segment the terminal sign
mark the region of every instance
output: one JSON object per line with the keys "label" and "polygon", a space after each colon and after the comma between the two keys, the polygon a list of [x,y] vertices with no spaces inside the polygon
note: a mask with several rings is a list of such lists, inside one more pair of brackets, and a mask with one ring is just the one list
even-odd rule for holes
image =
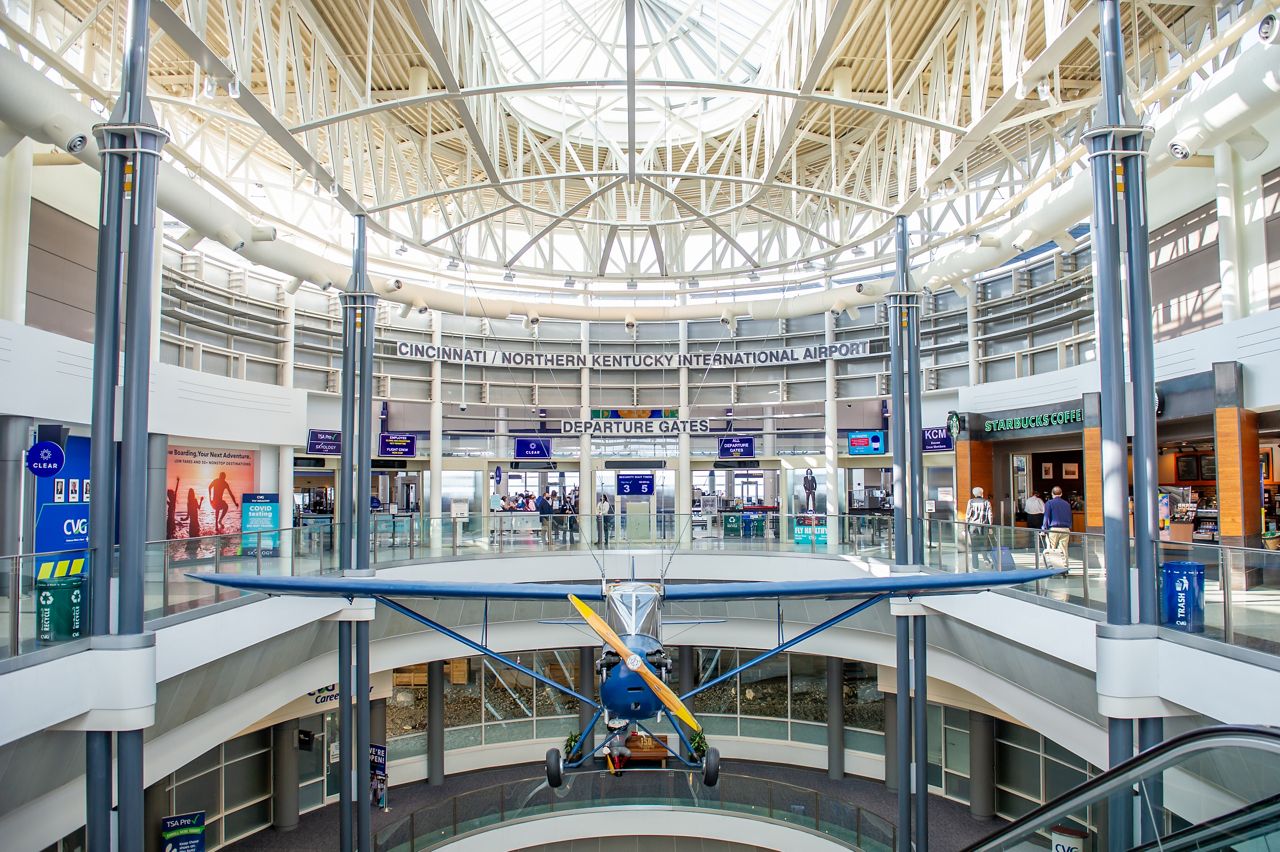
{"label": "terminal sign", "polygon": [[745,458],[755,458],[754,441],[754,436],[739,436],[737,437],[722,437],[718,439],[718,456],[722,459]]}
{"label": "terminal sign", "polygon": [[379,433],[379,456],[388,457],[416,457],[416,436],[410,434],[388,433]]}
{"label": "terminal sign", "polygon": [[341,432],[334,430],[313,430],[308,430],[308,436],[306,453],[310,455],[341,455]]}
{"label": "terminal sign", "polygon": [[922,429],[922,452],[946,452],[954,449],[954,439],[948,427],[930,427]]}
{"label": "terminal sign", "polygon": [[65,455],[61,446],[51,441],[42,441],[34,444],[28,451],[26,455],[26,466],[33,475],[40,478],[56,476],[62,469],[65,463]]}
{"label": "terminal sign", "polygon": [[653,494],[655,478],[653,474],[626,474],[618,473],[617,478],[617,492],[619,496],[647,496]]}
{"label": "terminal sign", "polygon": [[563,420],[560,424],[560,430],[563,435],[637,436],[642,435],[655,436],[689,434],[707,434],[711,432],[710,419],[681,419],[663,418],[659,419],[615,419]]}
{"label": "terminal sign", "polygon": [[524,438],[516,438],[515,443],[514,459],[551,459],[551,442],[549,438],[528,439]]}

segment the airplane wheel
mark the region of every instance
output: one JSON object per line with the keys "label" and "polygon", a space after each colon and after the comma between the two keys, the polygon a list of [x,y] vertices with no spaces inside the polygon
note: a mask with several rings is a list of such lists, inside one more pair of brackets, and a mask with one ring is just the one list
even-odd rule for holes
{"label": "airplane wheel", "polygon": [[548,750],[546,757],[546,770],[548,786],[552,788],[557,788],[561,786],[563,779],[563,774],[561,752],[556,747]]}
{"label": "airplane wheel", "polygon": [[709,748],[706,753],[703,760],[703,765],[704,785],[707,787],[715,787],[718,782],[720,763],[720,756],[718,750],[714,748]]}

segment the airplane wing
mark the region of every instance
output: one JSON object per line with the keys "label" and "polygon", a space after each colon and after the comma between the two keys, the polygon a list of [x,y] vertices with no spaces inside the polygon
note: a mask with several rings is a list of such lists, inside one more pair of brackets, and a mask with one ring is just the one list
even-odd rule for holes
{"label": "airplane wing", "polygon": [[265,576],[233,574],[192,573],[187,576],[193,579],[244,591],[278,595],[352,597],[384,597],[531,600],[550,600],[565,601],[570,594],[585,600],[603,600],[600,584],[513,583],[455,582],[325,576],[321,577]]}
{"label": "airplane wing", "polygon": [[1018,585],[1045,579],[1065,573],[1065,569],[1034,570],[1020,569],[1005,571],[986,571],[952,574],[905,574],[821,580],[695,583],[667,583],[663,595],[667,601],[799,598],[815,599],[863,597],[882,594],[908,596],[977,591],[994,587]]}

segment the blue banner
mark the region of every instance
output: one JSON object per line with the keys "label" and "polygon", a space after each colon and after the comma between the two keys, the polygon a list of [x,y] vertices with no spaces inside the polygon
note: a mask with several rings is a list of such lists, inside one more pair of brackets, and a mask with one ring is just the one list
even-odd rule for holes
{"label": "blue banner", "polygon": [[[279,556],[279,499],[277,493],[246,493],[241,496],[242,507],[241,532],[246,534],[242,536],[242,553],[247,556]],[[262,548],[259,553],[259,540]]]}
{"label": "blue banner", "polygon": [[205,833],[205,811],[199,811],[185,814],[163,817],[161,824],[161,838],[165,852],[206,852]]}
{"label": "blue banner", "polygon": [[90,439],[86,437],[71,437],[66,440],[65,462],[56,476],[36,479],[35,497],[34,550],[39,553],[87,548],[90,492]]}
{"label": "blue banner", "polygon": [[547,438],[531,439],[515,438],[514,459],[551,459],[551,440]]}
{"label": "blue banner", "polygon": [[741,436],[739,437],[724,437],[718,438],[718,455],[721,459],[744,458],[755,458],[754,436]]}
{"label": "blue banner", "polygon": [[617,496],[647,496],[654,494],[654,484],[655,478],[653,474],[628,474],[618,473],[617,478]]}
{"label": "blue banner", "polygon": [[848,436],[848,451],[850,455],[880,455],[886,452],[886,440],[884,430],[870,430],[868,431],[849,431]]}

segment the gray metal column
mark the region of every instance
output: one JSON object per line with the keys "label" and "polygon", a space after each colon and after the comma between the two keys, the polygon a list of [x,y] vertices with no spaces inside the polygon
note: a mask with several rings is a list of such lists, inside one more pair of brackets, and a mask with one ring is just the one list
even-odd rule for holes
{"label": "gray metal column", "polygon": [[898,750],[897,721],[897,696],[893,693],[885,693],[884,698],[884,772],[886,789],[897,792],[899,785],[897,758]]}
{"label": "gray metal column", "polygon": [[915,692],[912,700],[914,735],[915,771],[914,785],[915,789],[915,848],[922,851],[928,849],[928,728],[927,669],[926,665],[927,651],[926,616],[916,615],[911,617],[913,632],[913,675]]}
{"label": "gray metal column", "polygon": [[428,784],[432,786],[444,785],[444,668],[441,659],[428,662],[428,697],[427,732]]}
{"label": "gray metal column", "polygon": [[[596,686],[595,665],[596,648],[592,646],[579,647],[579,662],[580,682],[577,687],[585,696],[592,697]],[[583,741],[583,749],[593,748],[594,733],[586,727],[594,714],[594,708],[587,704],[578,702],[578,723]],[[684,671],[685,648],[681,647],[680,672],[683,679]],[[693,687],[684,687],[685,680],[681,680],[681,689],[686,690]]]}
{"label": "gray metal column", "polygon": [[[353,830],[352,826],[353,768],[351,743],[353,722],[352,689],[352,621],[338,621],[339,643],[338,658],[339,723],[338,727],[340,792],[339,813],[339,852],[352,852]],[[344,447],[348,440],[344,434]]]}
{"label": "gray metal column", "polygon": [[[355,568],[362,573],[370,570],[370,558],[372,418],[373,410],[372,380],[375,327],[374,305],[377,298],[370,291],[367,271],[366,216],[356,215],[355,220],[355,246],[353,254],[353,279],[360,300],[356,319],[360,364],[356,440],[352,441],[356,459],[356,482],[354,506],[356,518],[355,549]],[[358,781],[355,786],[357,809],[357,847],[360,852],[372,852],[371,791],[368,781],[370,733],[370,697],[369,622],[360,620],[355,626],[356,640],[356,707],[354,764]]]}
{"label": "gray metal column", "polygon": [[911,852],[911,827],[912,819],[911,796],[913,777],[911,771],[912,751],[910,653],[910,625],[908,616],[898,616],[894,618],[896,630],[896,766],[898,815],[897,828],[897,852]]}
{"label": "gray metal column", "polygon": [[843,779],[845,773],[844,714],[843,690],[844,660],[836,657],[826,657],[827,718],[828,778],[838,780]]}
{"label": "gray metal column", "polygon": [[896,232],[896,270],[901,298],[906,307],[905,326],[905,339],[902,343],[906,359],[907,443],[909,450],[909,509],[911,544],[911,564],[918,565],[924,564],[924,483],[922,441],[922,385],[919,330],[920,294],[912,291],[909,276],[909,239],[906,216],[899,216],[895,218]]}
{"label": "gray metal column", "polygon": [[[894,563],[899,566],[909,564],[908,531],[906,497],[907,486],[905,466],[908,460],[909,448],[907,442],[907,418],[903,369],[902,335],[903,315],[899,292],[894,292],[887,295],[887,320],[890,355],[891,435],[893,507]],[[899,279],[903,276],[904,258],[899,257]]]}
{"label": "gray metal column", "polygon": [[[1095,266],[1095,294],[1098,359],[1101,375],[1101,451],[1104,548],[1106,573],[1107,625],[1123,625],[1131,623],[1129,558],[1128,466],[1123,329],[1123,296],[1120,277],[1120,254],[1116,166],[1119,138],[1129,114],[1125,93],[1124,49],[1118,0],[1098,0],[1102,97],[1095,112],[1093,129],[1087,134],[1093,183],[1092,237]],[[1108,802],[1108,844],[1114,850],[1129,848],[1132,831],[1132,799],[1123,793]],[[1134,740],[1132,719],[1109,719],[1109,762],[1113,766],[1133,755]]]}
{"label": "gray metal column", "polygon": [[273,725],[271,731],[272,749],[272,827],[279,832],[290,832],[298,827],[300,808],[299,791],[298,744],[299,720],[293,719]]}
{"label": "gray metal column", "polygon": [[341,435],[339,467],[335,480],[335,545],[339,550],[339,570],[344,573],[353,567],[354,518],[353,507],[355,502],[353,468],[354,454],[356,450],[356,391],[358,351],[358,337],[356,327],[359,310],[354,294],[344,292],[341,296],[343,307],[342,345],[342,371],[340,387]]}
{"label": "gray metal column", "polygon": [[160,835],[161,820],[171,814],[169,792],[167,788],[168,779],[167,775],[146,788],[144,794],[144,808],[145,840],[142,852],[162,852],[162,839]]}
{"label": "gray metal column", "polygon": [[[123,264],[124,154],[108,153],[124,146],[118,134],[102,133],[98,139],[102,158],[96,275],[90,458],[90,478],[95,499],[91,500],[89,518],[90,565],[88,595],[88,635],[99,636],[110,633],[110,569],[116,541],[116,455],[115,432],[116,390],[119,370],[120,302],[123,285]],[[110,834],[112,799],[112,734],[107,731],[90,731],[86,733],[86,836],[88,852],[109,852]]]}
{"label": "gray metal column", "polygon": [[995,815],[995,718],[977,711],[969,711],[969,716],[970,815],[977,820],[991,820]]}
{"label": "gray metal column", "polygon": [[[122,61],[121,96],[111,117],[112,128],[122,146],[132,149],[133,183],[128,222],[128,256],[126,260],[125,340],[121,463],[119,479],[120,509],[120,572],[117,626],[119,635],[138,638],[123,641],[124,646],[144,644],[144,579],[147,512],[147,465],[152,313],[160,307],[152,303],[157,215],[156,199],[160,154],[168,136],[155,125],[155,118],[146,99],[149,40],[149,0],[130,0],[128,18],[128,40]],[[145,844],[143,738],[141,729],[117,733],[118,846],[122,849],[143,849]]]}
{"label": "gray metal column", "polygon": [[[678,694],[682,694],[696,688],[697,668],[696,662],[697,648],[693,646],[679,646],[678,653]],[[685,757],[692,759],[693,755],[689,754],[686,749]],[[592,658],[594,661],[594,649],[588,648],[585,649],[592,652]],[[580,705],[585,709],[590,710],[586,705]],[[686,736],[689,732],[686,727]]]}
{"label": "gray metal column", "polygon": [[370,696],[369,621],[359,621],[355,623],[356,641],[355,689],[356,706],[354,764],[356,778],[354,791],[357,805],[357,822],[356,845],[359,852],[372,852],[371,791],[369,780],[370,772],[370,737],[371,719]]}

